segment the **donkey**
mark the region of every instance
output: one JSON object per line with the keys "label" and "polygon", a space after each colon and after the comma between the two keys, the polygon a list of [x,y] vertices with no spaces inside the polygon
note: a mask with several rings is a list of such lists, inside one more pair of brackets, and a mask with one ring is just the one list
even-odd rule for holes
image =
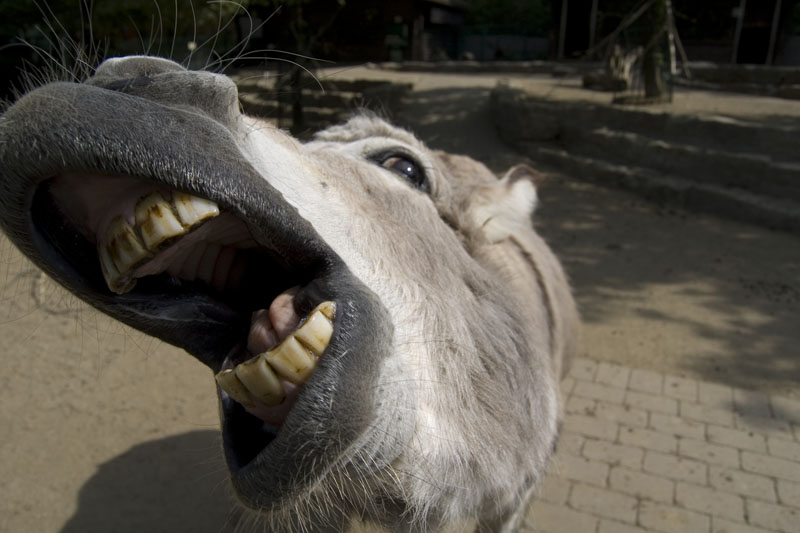
{"label": "donkey", "polygon": [[540,173],[525,165],[515,166],[501,180],[471,158],[429,150],[411,134],[365,114],[323,131],[305,145],[267,123],[240,114],[236,85],[224,75],[189,70],[163,58],[135,56],[105,60],[84,83],[50,83],[28,92],[0,117],[0,224],[14,243],[49,275],[96,308],[144,332],[185,349],[213,371],[219,400],[223,449],[233,488],[242,506],[260,517],[266,531],[342,531],[363,525],[397,531],[516,531],[556,443],[561,412],[558,383],[576,346],[579,320],[566,277],[557,259],[531,225]]}

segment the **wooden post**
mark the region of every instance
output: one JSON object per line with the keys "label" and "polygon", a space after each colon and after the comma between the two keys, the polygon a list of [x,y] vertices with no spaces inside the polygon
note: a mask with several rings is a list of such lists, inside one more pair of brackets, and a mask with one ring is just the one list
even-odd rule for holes
{"label": "wooden post", "polygon": [[655,0],[645,18],[645,22],[647,26],[650,41],[644,51],[644,55],[642,61],[642,73],[644,81],[645,91],[645,96],[649,99],[660,99],[665,93],[665,88],[660,69],[661,55],[658,44],[667,24],[666,11],[666,0]]}
{"label": "wooden post", "polygon": [[675,38],[675,29],[673,15],[672,4],[672,0],[666,0],[667,34],[668,42],[669,64],[669,71],[671,76],[675,76],[677,73],[676,57]]}
{"label": "wooden post", "polygon": [[590,18],[590,25],[589,46],[590,50],[594,46],[595,42],[598,7],[598,0],[592,0],[592,4]]}
{"label": "wooden post", "polygon": [[558,54],[558,59],[564,59],[565,47],[565,40],[567,20],[568,0],[562,0],[561,12],[560,29],[559,33]]}
{"label": "wooden post", "polygon": [[773,64],[778,30],[780,19],[781,7],[782,1],[778,0],[776,2],[772,24],[767,59],[767,64]]}
{"label": "wooden post", "polygon": [[740,0],[740,5],[737,20],[734,38],[731,62],[735,64],[737,62],[739,45],[743,23],[745,14],[746,4],[746,0]]}

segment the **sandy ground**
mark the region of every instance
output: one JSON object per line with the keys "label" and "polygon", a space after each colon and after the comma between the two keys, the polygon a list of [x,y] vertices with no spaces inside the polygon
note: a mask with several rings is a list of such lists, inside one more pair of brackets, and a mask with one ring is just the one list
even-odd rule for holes
{"label": "sandy ground", "polygon": [[[0,532],[216,532],[232,530],[233,516],[220,453],[213,382],[210,372],[182,352],[131,331],[87,308],[45,279],[2,238],[0,248],[0,355],[4,364],[0,388]],[[542,187],[538,225],[560,254],[572,278],[586,325],[581,355],[798,397],[800,378],[800,242],[797,237],[730,222],[661,208],[626,194],[580,183],[551,171],[551,179]],[[499,172],[524,158],[499,142],[489,125],[486,96],[495,76],[397,76],[415,83],[417,90],[397,121],[413,129],[434,147],[472,155]],[[764,98],[762,118],[789,104]],[[350,77],[386,75],[361,69],[341,74]],[[536,83],[516,77],[512,83]]]}

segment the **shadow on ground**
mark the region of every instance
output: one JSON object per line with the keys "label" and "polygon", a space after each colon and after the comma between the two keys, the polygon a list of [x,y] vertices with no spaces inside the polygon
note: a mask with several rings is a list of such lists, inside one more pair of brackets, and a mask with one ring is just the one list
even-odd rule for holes
{"label": "shadow on ground", "polygon": [[231,516],[231,501],[226,483],[226,473],[219,448],[219,431],[195,431],[162,439],[135,446],[125,453],[101,465],[96,473],[80,490],[77,511],[60,533],[107,533],[111,531],[122,533],[172,533],[183,531],[202,533],[221,533],[234,530],[235,521]]}
{"label": "shadow on ground", "polygon": [[[797,395],[800,377],[800,238],[726,220],[666,208],[643,200],[630,194],[576,181],[550,168],[551,179],[541,188],[537,225],[563,260],[572,280],[586,326],[582,356],[681,374],[767,392]],[[466,88],[412,92],[399,120],[432,147],[467,154],[484,162],[497,173],[526,158],[499,141],[492,126],[487,90]]]}

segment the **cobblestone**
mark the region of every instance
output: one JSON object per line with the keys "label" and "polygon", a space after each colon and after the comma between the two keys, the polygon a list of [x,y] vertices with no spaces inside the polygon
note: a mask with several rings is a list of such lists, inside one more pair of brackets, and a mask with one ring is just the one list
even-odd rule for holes
{"label": "cobblestone", "polygon": [[741,449],[759,452],[763,453],[767,451],[765,437],[750,430],[742,430],[734,429],[712,425],[707,425],[707,436],[709,441],[713,443],[726,445]]}
{"label": "cobblestone", "polygon": [[635,523],[638,504],[636,498],[612,491],[580,484],[576,484],[571,492],[569,502],[573,508],[598,516],[630,523]]}
{"label": "cobblestone", "polygon": [[675,500],[678,505],[686,508],[739,522],[744,522],[744,501],[741,497],[731,494],[718,491],[713,488],[705,487],[679,482],[676,487],[676,495]]}
{"label": "cobblestone", "polygon": [[739,454],[736,449],[726,446],[722,446],[692,439],[681,439],[679,443],[679,455],[709,463],[738,468],[739,464]]}
{"label": "cobblestone", "polygon": [[682,401],[680,405],[680,415],[687,419],[714,424],[725,427],[733,427],[734,417],[732,410],[715,407],[702,404],[696,404]]}
{"label": "cobblestone", "polygon": [[701,440],[705,439],[705,425],[700,422],[684,419],[677,416],[672,416],[662,415],[658,413],[651,413],[650,418],[650,429],[678,437],[683,437]]}
{"label": "cobblestone", "polygon": [[652,430],[627,427],[622,426],[619,432],[619,439],[621,443],[638,446],[647,450],[669,453],[677,453],[678,439],[675,437],[665,435]]}
{"label": "cobblestone", "polygon": [[750,522],[758,526],[782,533],[796,533],[800,524],[800,510],[790,508],[753,500],[749,500],[747,505]]}
{"label": "cobblestone", "polygon": [[777,480],[777,490],[780,502],[785,505],[791,506],[796,508],[800,508],[800,483],[795,483],[783,480]]}
{"label": "cobblestone", "polygon": [[654,452],[647,452],[645,456],[644,467],[645,471],[663,476],[669,478],[679,480],[689,481],[697,483],[705,483],[707,479],[707,465],[699,461],[681,458],[673,455]]}
{"label": "cobblestone", "polygon": [[800,463],[750,452],[742,452],[742,463],[744,470],[791,481],[800,481]]}
{"label": "cobblestone", "polygon": [[773,479],[765,476],[747,473],[737,469],[732,469],[711,465],[709,468],[709,484],[713,487],[720,490],[732,493],[772,502],[776,501],[774,483]]}
{"label": "cobblestone", "polygon": [[666,375],[664,381],[664,394],[667,396],[683,400],[696,401],[697,397],[697,382],[693,380],[676,376]]}
{"label": "cobblestone", "polygon": [[642,502],[639,512],[639,521],[641,525],[652,530],[667,533],[708,533],[710,526],[710,516],[672,506],[647,502]]}
{"label": "cobblestone", "polygon": [[791,460],[791,461],[800,462],[800,443],[790,441],[783,439],[772,437],[768,438],[768,449],[770,455]]}
{"label": "cobblestone", "polygon": [[739,389],[733,389],[734,403],[734,411],[738,414],[748,417],[768,418],[772,416],[769,396],[761,393]]}
{"label": "cobblestone", "polygon": [[623,467],[616,467],[612,469],[609,478],[609,485],[611,489],[640,498],[667,503],[672,503],[674,492],[674,484],[671,480]]}
{"label": "cobblestone", "polygon": [[609,470],[609,466],[604,463],[596,461],[592,461],[582,457],[578,457],[567,454],[559,454],[556,459],[558,460],[558,468],[562,477],[572,481],[579,481],[600,486],[605,486]]}
{"label": "cobblestone", "polygon": [[641,469],[644,454],[644,450],[636,447],[618,444],[593,439],[586,442],[583,449],[583,454],[586,458],[604,462],[612,466],[618,465],[622,465],[630,468]]}
{"label": "cobblestone", "polygon": [[678,415],[678,401],[672,398],[633,391],[627,391],[624,402],[627,406],[634,406],[643,409],[669,415]]}
{"label": "cobblestone", "polygon": [[798,533],[800,521],[800,402],[678,376],[579,359],[573,367],[567,381],[564,429],[554,464],[526,519],[523,529],[526,533],[648,533]]}

